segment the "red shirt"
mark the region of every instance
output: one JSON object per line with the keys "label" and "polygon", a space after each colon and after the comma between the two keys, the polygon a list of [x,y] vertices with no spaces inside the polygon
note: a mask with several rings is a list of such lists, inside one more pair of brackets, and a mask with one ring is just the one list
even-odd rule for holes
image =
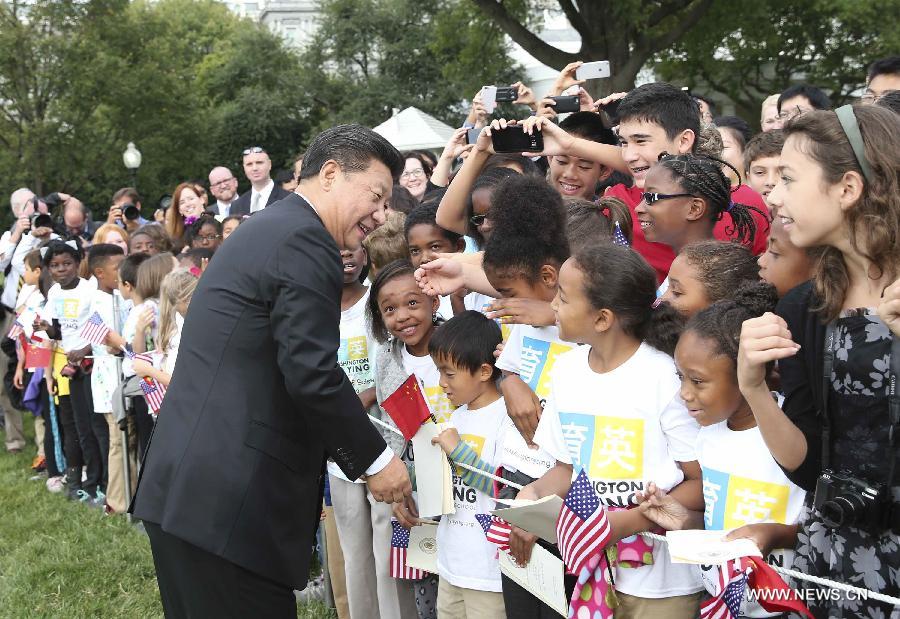
{"label": "red shirt", "polygon": [[[656,271],[659,283],[665,279],[675,255],[671,248],[665,244],[647,241],[644,236],[635,212],[636,206],[642,199],[643,189],[635,187],[629,188],[622,184],[607,188],[605,195],[621,199],[628,206],[632,217],[633,239],[632,247],[645,258]],[[731,193],[733,202],[758,208],[762,213],[751,210],[751,215],[756,225],[756,232],[752,245],[745,243],[755,256],[765,252],[769,230],[768,216],[761,214],[769,212],[762,197],[748,186],[741,185]],[[735,238],[734,234],[729,235],[726,230],[734,225],[730,215],[726,212],[715,225],[713,233],[715,239],[729,241]]]}

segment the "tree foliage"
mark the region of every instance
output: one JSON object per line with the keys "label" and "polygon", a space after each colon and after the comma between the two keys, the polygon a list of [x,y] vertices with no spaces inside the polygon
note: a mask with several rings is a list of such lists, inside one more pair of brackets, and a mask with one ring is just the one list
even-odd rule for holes
{"label": "tree foliage", "polygon": [[[234,16],[223,4],[210,0],[135,0],[90,0],[82,2],[46,0],[39,2],[0,4],[0,134],[0,186],[5,197],[18,186],[29,186],[39,194],[57,190],[78,195],[100,216],[104,215],[112,193],[132,180],[121,159],[127,141],[134,141],[144,156],[137,178],[139,190],[153,202],[184,179],[203,178],[213,165],[229,164],[235,172],[243,146],[265,144],[277,166],[289,160],[310,129],[304,112],[310,101],[291,82],[299,70],[299,59],[280,39],[261,26]],[[9,209],[1,209],[5,220]]]}
{"label": "tree foliage", "polygon": [[900,0],[798,0],[786,3],[775,0],[758,0],[752,3],[717,3],[698,24],[659,56],[655,67],[661,78],[688,85],[700,92],[718,92],[733,101],[739,114],[749,121],[758,122],[761,101],[770,94],[780,92],[790,84],[802,81],[821,87],[830,92],[835,105],[846,102],[853,91],[864,85],[867,65],[878,58],[897,53],[900,48]]}
{"label": "tree foliage", "polygon": [[[573,61],[609,60],[612,72],[610,80],[599,80],[588,84],[594,95],[631,89],[640,70],[655,54],[668,48],[696,25],[713,4],[712,0],[555,0],[525,0],[525,5],[497,0],[468,0],[500,27],[527,52],[546,65],[558,69]],[[576,52],[567,52],[544,41],[536,33],[534,23],[529,21],[527,16],[533,16],[548,6],[564,13],[569,22],[581,38],[581,48]]]}
{"label": "tree foliage", "polygon": [[414,106],[454,126],[458,124],[464,111],[463,99],[471,98],[482,85],[510,83],[523,77],[508,55],[503,32],[461,0],[327,0],[321,5],[322,18],[318,32],[303,56],[302,86],[315,100],[320,128],[340,122],[358,122],[374,127],[391,116],[393,109]]}

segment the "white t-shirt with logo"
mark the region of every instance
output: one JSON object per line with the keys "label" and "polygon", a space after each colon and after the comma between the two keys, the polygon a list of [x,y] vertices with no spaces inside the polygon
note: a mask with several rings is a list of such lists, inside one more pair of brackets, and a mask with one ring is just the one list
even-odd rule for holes
{"label": "white t-shirt with logo", "polygon": [[[741,431],[732,431],[725,422],[701,428],[697,438],[697,457],[703,471],[703,488],[705,505],[704,524],[707,530],[729,530],[766,521],[788,524],[797,524],[803,509],[805,492],[787,478],[770,453],[757,427]],[[795,553],[793,549],[778,549],[772,551],[766,559],[770,564],[791,569]],[[708,591],[715,593],[717,586],[718,566],[697,566]],[[757,602],[746,600],[741,615],[749,617],[767,617],[778,615],[765,611]]]}
{"label": "white t-shirt with logo", "polygon": [[[514,324],[496,366],[502,370],[517,374],[535,393],[544,405],[549,395],[551,372],[559,356],[573,348],[573,344],[559,339],[559,332],[557,326],[537,327],[520,324]],[[529,447],[510,419],[504,441],[503,468],[510,471],[517,471],[533,478],[539,478],[555,465],[556,459],[545,450]]]}
{"label": "white t-shirt with logo", "polygon": [[413,356],[404,345],[401,353],[404,370],[410,374],[415,374],[419,381],[423,384],[425,396],[438,423],[448,422],[454,409],[440,384],[440,373],[431,356],[427,354],[421,357]]}
{"label": "white t-shirt with logo", "polygon": [[[492,497],[465,484],[455,473],[453,479],[455,513],[442,516],[437,531],[439,575],[455,586],[475,590],[497,592],[502,591],[498,558],[498,547],[486,539],[483,529],[475,518],[477,513],[486,514],[497,507]],[[500,461],[502,453],[502,439],[507,417],[505,404],[502,397],[495,402],[476,410],[469,410],[467,405],[460,406],[452,413],[450,421],[460,434],[460,438],[476,452],[480,459],[496,467]]]}
{"label": "white t-shirt with logo", "polygon": [[[573,479],[584,468],[604,506],[627,507],[635,491],[644,490],[648,482],[653,481],[662,489],[669,490],[683,481],[683,473],[677,463],[696,460],[695,444],[699,426],[689,415],[679,395],[680,385],[672,358],[646,344],[641,344],[635,353],[619,367],[602,374],[593,371],[588,364],[589,346],[582,346],[558,357],[553,373],[550,396],[536,432],[535,441],[559,461],[573,464]],[[703,588],[691,565],[672,564],[666,544],[656,543],[653,549],[653,565],[616,569],[616,590],[644,598],[660,598],[695,593]]]}
{"label": "white t-shirt with logo", "polygon": [[93,293],[97,286],[95,278],[85,279],[79,278],[77,285],[69,290],[65,290],[58,284],[54,284],[48,292],[44,315],[45,319],[52,324],[53,319],[58,321],[60,327],[61,339],[60,344],[63,352],[69,352],[83,348],[89,344],[79,335],[91,314],[91,306]]}
{"label": "white t-shirt with logo", "polygon": [[[375,341],[368,326],[364,311],[369,298],[369,293],[367,289],[362,297],[351,307],[341,312],[340,331],[340,346],[338,352],[338,363],[350,380],[357,394],[375,386],[375,380],[374,361],[376,357],[375,352]],[[346,481],[350,481],[336,463],[330,457],[327,464],[327,469],[330,474]],[[356,483],[365,483],[360,478]]]}

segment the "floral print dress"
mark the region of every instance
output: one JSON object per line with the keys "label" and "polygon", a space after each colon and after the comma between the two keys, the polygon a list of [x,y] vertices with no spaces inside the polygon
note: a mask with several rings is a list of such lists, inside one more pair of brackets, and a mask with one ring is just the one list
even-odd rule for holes
{"label": "floral print dress", "polygon": [[[900,437],[895,438],[894,454],[888,454],[888,395],[892,334],[872,309],[844,311],[836,322],[834,358],[829,408],[832,421],[832,469],[849,469],[855,476],[879,483],[886,483],[888,457],[894,457],[897,463],[892,486],[893,501],[900,502],[900,460],[898,456]],[[825,528],[811,507],[800,525],[794,569],[900,598],[900,536],[889,531],[876,535],[852,526],[831,529]],[[822,590],[818,601],[807,599],[808,605],[817,618],[845,618],[900,619],[900,608],[843,594],[835,590]],[[816,587],[810,583],[796,583],[800,587]]]}

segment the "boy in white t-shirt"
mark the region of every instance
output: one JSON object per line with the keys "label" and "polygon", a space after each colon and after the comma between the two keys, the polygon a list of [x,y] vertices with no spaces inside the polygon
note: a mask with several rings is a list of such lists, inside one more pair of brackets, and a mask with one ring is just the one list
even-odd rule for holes
{"label": "boy in white t-shirt", "polygon": [[[122,447],[121,433],[113,413],[112,398],[120,380],[120,372],[117,359],[104,344],[91,344],[94,363],[90,378],[94,414],[103,416],[108,429],[108,439],[101,443],[101,453],[106,473],[106,510],[113,513],[123,513],[127,507],[121,451]],[[89,257],[89,270],[96,280],[97,286],[91,297],[90,315],[97,314],[108,328],[119,337],[131,304],[123,299],[118,290],[118,269],[125,256],[121,246],[109,244],[99,244],[92,247]],[[108,336],[107,344],[113,339]]]}
{"label": "boy in white t-shirt", "polygon": [[[499,326],[478,312],[469,310],[459,314],[437,329],[429,344],[429,352],[440,372],[440,383],[455,408],[450,418],[450,425],[433,440],[456,462],[461,462],[492,474],[500,464],[507,418],[505,404],[496,384],[500,373],[494,363],[493,351],[502,339]],[[455,513],[441,517],[437,532],[439,583],[437,604],[438,616],[444,619],[506,617],[499,566],[497,546],[489,542],[475,516],[487,513],[496,507],[492,494],[492,479],[469,470],[456,467],[453,479]]]}

